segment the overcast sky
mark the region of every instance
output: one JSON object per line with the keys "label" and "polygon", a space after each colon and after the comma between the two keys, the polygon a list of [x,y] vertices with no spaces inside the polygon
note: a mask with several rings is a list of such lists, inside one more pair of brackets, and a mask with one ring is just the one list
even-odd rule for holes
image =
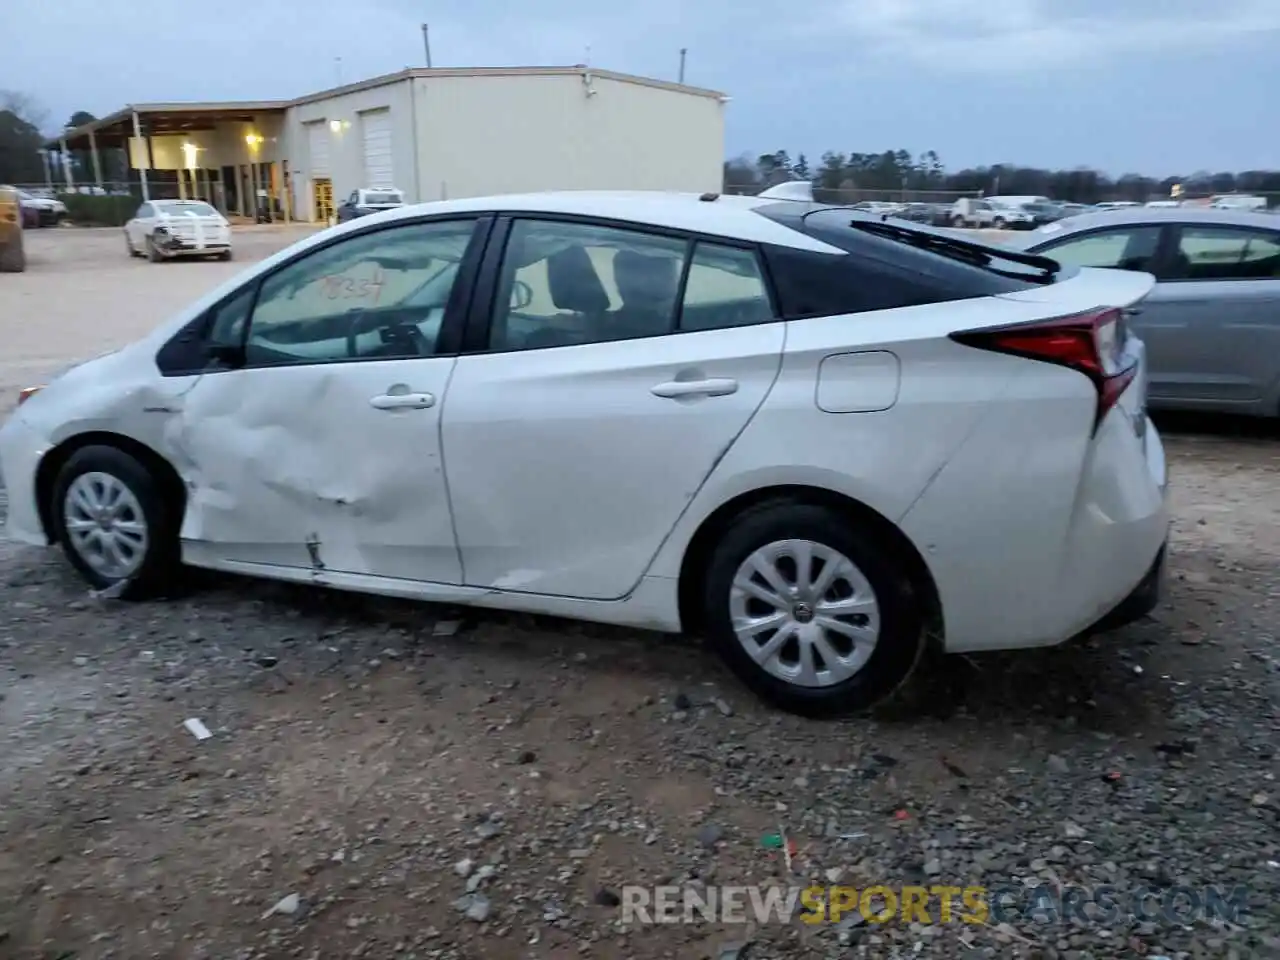
{"label": "overcast sky", "polygon": [[626,0],[257,0],[251,5],[186,3],[173,0],[0,0],[6,26],[24,42],[8,44],[0,69],[0,86],[29,92],[47,108],[55,128],[80,108],[101,116],[130,102],[286,98],[353,81],[425,63],[419,22],[429,19],[435,66],[568,65],[585,61],[604,68],[675,80],[681,47],[689,48],[686,82],[729,93],[728,154],[784,150],[816,159],[823,151],[937,150],[948,168],[1004,162],[1156,174],[1280,167],[1280,125],[1275,106],[1280,84],[1280,0],[818,0]]}

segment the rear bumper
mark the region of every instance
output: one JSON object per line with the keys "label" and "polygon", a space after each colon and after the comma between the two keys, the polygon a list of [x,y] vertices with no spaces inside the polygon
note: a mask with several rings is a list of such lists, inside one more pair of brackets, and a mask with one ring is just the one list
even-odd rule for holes
{"label": "rear bumper", "polygon": [[1165,451],[1156,428],[1137,410],[1114,408],[1092,438],[1081,438],[1079,421],[1028,398],[1024,403],[1003,405],[988,417],[899,524],[920,549],[932,572],[941,603],[945,649],[955,653],[1033,648],[1058,645],[1094,628],[1142,616],[1158,602],[1162,554],[1169,534]]}
{"label": "rear bumper", "polygon": [[1083,633],[1087,635],[1114,630],[1138,621],[1148,615],[1158,604],[1162,595],[1166,572],[1167,540],[1147,573],[1131,593],[1106,615]]}
{"label": "rear bumper", "polygon": [[176,256],[190,254],[200,254],[219,253],[231,249],[230,241],[214,242],[206,242],[202,244],[192,241],[171,239],[163,243],[157,241],[157,246],[165,255]]}
{"label": "rear bumper", "polygon": [[152,241],[161,252],[168,255],[216,253],[230,249],[231,243],[229,233],[225,236],[220,237],[216,234],[199,239],[167,233],[156,232],[152,236]]}

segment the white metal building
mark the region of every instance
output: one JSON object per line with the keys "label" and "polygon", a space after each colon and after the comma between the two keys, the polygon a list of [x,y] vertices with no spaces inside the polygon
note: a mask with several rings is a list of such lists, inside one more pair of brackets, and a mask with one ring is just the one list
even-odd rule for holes
{"label": "white metal building", "polygon": [[415,68],[288,101],[203,104],[138,104],[66,134],[56,143],[63,149],[94,150],[128,141],[133,169],[176,171],[182,191],[244,209],[226,198],[266,194],[293,219],[324,220],[344,197],[360,187],[397,187],[412,201],[550,189],[619,189],[719,191],[723,183],[725,95],[714,91],[582,66],[460,69]]}

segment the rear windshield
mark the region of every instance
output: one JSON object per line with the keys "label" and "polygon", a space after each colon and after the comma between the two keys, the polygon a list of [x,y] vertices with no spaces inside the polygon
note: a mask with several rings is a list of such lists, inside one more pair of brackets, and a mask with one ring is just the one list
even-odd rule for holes
{"label": "rear windshield", "polygon": [[216,210],[207,203],[191,201],[193,202],[173,203],[161,205],[159,209],[162,214],[175,215],[190,215],[206,217],[218,215]]}
{"label": "rear windshield", "polygon": [[365,193],[365,203],[371,205],[399,204],[401,201],[401,195],[397,193],[385,192],[381,193]]}
{"label": "rear windshield", "polygon": [[1003,257],[1001,247],[946,230],[900,220],[888,221],[894,226],[918,235],[921,242],[927,243],[929,237],[962,239],[981,250],[978,254],[929,248],[904,240],[878,235],[851,225],[857,214],[837,207],[794,209],[800,204],[790,203],[756,208],[756,212],[791,228],[852,254],[891,262],[898,268],[925,276],[953,281],[978,296],[1008,293],[1033,288],[1062,277],[1047,277],[1041,270]]}

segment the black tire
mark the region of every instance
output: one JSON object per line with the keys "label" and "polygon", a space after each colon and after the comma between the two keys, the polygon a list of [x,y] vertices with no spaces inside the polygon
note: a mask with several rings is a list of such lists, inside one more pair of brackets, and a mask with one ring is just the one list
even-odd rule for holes
{"label": "black tire", "polygon": [[233,260],[233,253],[231,249],[226,249],[228,250],[223,251],[218,255],[218,259],[222,261],[229,261]]}
{"label": "black tire", "polygon": [[[785,711],[813,718],[830,718],[864,711],[892,695],[907,680],[923,653],[926,639],[921,608],[903,564],[893,552],[885,550],[883,540],[851,525],[846,517],[827,508],[782,500],[763,504],[744,513],[735,521],[713,551],[703,587],[704,621],[711,644],[743,683],[764,700]],[[774,541],[803,538],[831,547],[853,562],[871,585],[879,605],[880,633],[873,653],[861,670],[846,680],[826,687],[806,687],[788,682],[769,673],[752,659],[733,631],[729,605],[733,579],[741,564],[756,550]]]}
{"label": "black tire", "polygon": [[65,500],[67,492],[74,480],[86,473],[97,472],[107,474],[124,484],[138,501],[148,527],[148,546],[139,569],[126,582],[120,597],[124,599],[141,599],[167,593],[177,586],[180,578],[181,558],[179,535],[181,516],[178,504],[169,502],[152,472],[136,458],[116,447],[95,444],[75,451],[62,468],[53,487],[49,513],[55,523],[58,539],[69,562],[94,589],[101,590],[117,586],[121,580],[105,577],[91,566],[72,546],[68,535]]}
{"label": "black tire", "polygon": [[146,237],[146,255],[148,260],[153,263],[157,263],[164,259],[159,249],[156,245],[152,236]]}
{"label": "black tire", "polygon": [[1005,229],[1007,225],[1005,219],[997,217],[992,221],[992,229],[1001,230]]}
{"label": "black tire", "polygon": [[951,219],[951,225],[956,228],[964,228],[966,224],[965,219],[961,216],[956,216]]}

